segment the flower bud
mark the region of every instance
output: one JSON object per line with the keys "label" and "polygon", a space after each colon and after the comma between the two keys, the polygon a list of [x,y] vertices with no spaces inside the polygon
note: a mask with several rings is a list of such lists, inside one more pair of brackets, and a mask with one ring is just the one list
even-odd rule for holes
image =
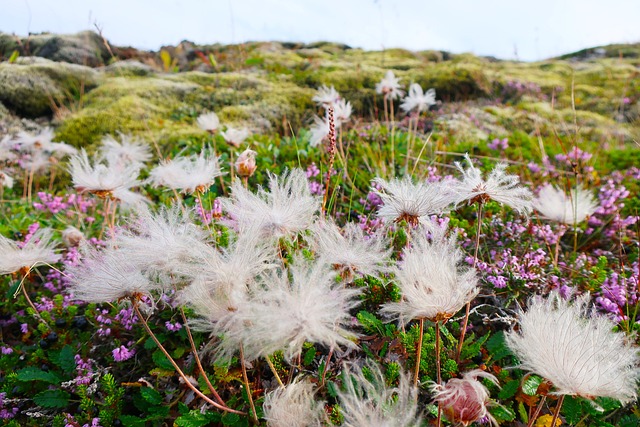
{"label": "flower bud", "polygon": [[257,153],[250,149],[246,149],[238,158],[235,164],[235,168],[237,175],[244,178],[252,176],[257,168],[255,157]]}
{"label": "flower bud", "polygon": [[441,407],[446,417],[453,423],[458,423],[466,427],[482,418],[488,416],[492,423],[495,422],[489,413],[486,408],[489,403],[489,392],[483,384],[478,381],[477,377],[484,377],[497,384],[497,379],[492,375],[480,370],[474,370],[464,374],[462,379],[455,378],[450,379],[445,385],[435,384],[431,387],[434,392],[434,399]]}
{"label": "flower bud", "polygon": [[85,238],[82,232],[73,226],[68,226],[62,233],[62,239],[65,246],[70,247],[77,247]]}

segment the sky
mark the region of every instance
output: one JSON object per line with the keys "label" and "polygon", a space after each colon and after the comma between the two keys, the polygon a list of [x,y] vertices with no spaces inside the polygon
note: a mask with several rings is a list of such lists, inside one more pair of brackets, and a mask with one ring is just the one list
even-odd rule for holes
{"label": "sky", "polygon": [[370,50],[398,47],[414,50],[436,49],[457,53],[470,52],[475,54],[530,61],[548,58],[584,48],[607,44],[640,42],[640,0],[437,0],[20,0],[0,0],[0,31],[22,35],[47,31],[57,33],[73,33],[98,26],[112,44],[154,50],[188,40],[201,44],[253,41],[283,41],[300,42],[333,41]]}

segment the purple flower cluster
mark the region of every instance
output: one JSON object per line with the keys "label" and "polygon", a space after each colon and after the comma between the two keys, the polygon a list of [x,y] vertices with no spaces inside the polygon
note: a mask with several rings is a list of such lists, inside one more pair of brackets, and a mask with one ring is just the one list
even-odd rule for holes
{"label": "purple flower cluster", "polygon": [[638,288],[639,270],[639,265],[637,261],[623,274],[613,271],[602,284],[596,303],[601,309],[608,313],[615,322],[620,322],[624,320],[629,320],[629,316],[635,312],[634,306],[637,305],[640,296]]}
{"label": "purple flower cluster", "polygon": [[[112,353],[113,357],[116,362],[120,362],[125,361],[129,359],[135,355],[135,349],[130,349],[123,345],[121,345],[113,350]],[[127,344],[131,346],[132,343]]]}
{"label": "purple flower cluster", "polygon": [[92,379],[94,375],[93,366],[93,362],[90,358],[85,361],[80,355],[75,355],[76,371],[76,376],[73,382],[79,385],[86,385],[90,384]]}
{"label": "purple flower cluster", "polygon": [[6,392],[0,392],[0,419],[10,419],[15,417],[18,412],[19,408],[10,406],[6,407],[10,402],[6,398]]}
{"label": "purple flower cluster", "polygon": [[168,331],[174,332],[179,331],[181,328],[182,330],[182,324],[179,322],[171,323],[170,321],[166,321],[165,324],[166,327]]}
{"label": "purple flower cluster", "polygon": [[66,196],[57,196],[44,192],[38,192],[37,195],[41,202],[34,202],[33,207],[38,210],[48,212],[52,214],[58,214],[59,212],[66,211],[66,215],[70,217],[76,213],[70,209],[77,209],[79,212],[86,213],[89,207],[95,206],[95,200],[91,199],[85,199],[80,195],[74,193]]}
{"label": "purple flower cluster", "polygon": [[507,149],[509,145],[508,142],[508,138],[498,139],[500,138],[495,138],[492,142],[488,144],[488,148],[489,148],[493,150],[503,151]]}

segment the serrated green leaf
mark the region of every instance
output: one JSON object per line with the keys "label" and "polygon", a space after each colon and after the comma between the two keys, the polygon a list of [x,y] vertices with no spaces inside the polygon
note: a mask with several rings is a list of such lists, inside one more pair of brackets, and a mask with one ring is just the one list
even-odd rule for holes
{"label": "serrated green leaf", "polygon": [[530,396],[535,396],[537,393],[538,386],[543,382],[543,378],[536,375],[529,375],[522,385],[523,394],[524,393]]}
{"label": "serrated green leaf", "polygon": [[157,367],[158,367],[165,370],[169,370],[173,371],[175,369],[174,368],[172,364],[162,352],[161,350],[157,350],[152,354],[152,358]]}
{"label": "serrated green leaf", "polygon": [[504,333],[503,331],[499,331],[499,332],[490,337],[486,342],[486,347],[492,357],[493,361],[498,361],[507,356],[512,355],[512,352],[506,344]]}
{"label": "serrated green leaf", "polygon": [[582,411],[582,405],[580,399],[572,396],[566,396],[564,400],[563,405],[561,409],[561,413],[565,416],[566,421],[570,424],[574,424],[578,422],[583,416]]}
{"label": "serrated green leaf", "polygon": [[120,415],[119,419],[124,427],[145,427],[145,420],[141,418],[135,416],[127,415]]}
{"label": "serrated green leaf", "polygon": [[148,387],[142,387],[140,390],[141,396],[149,403],[153,405],[158,405],[162,403],[163,399],[161,394],[156,390],[152,388]]}
{"label": "serrated green leaf", "polygon": [[58,390],[46,390],[37,394],[33,397],[33,401],[38,405],[44,408],[63,408],[67,406],[70,398],[70,394],[65,391],[57,389]]}
{"label": "serrated green leaf", "polygon": [[490,408],[490,412],[493,416],[499,423],[505,421],[513,421],[516,415],[514,411],[509,407],[501,405],[497,405]]}
{"label": "serrated green leaf", "polygon": [[303,364],[306,365],[310,365],[313,361],[315,357],[316,353],[315,347],[311,347],[306,351],[304,356],[303,359]]}
{"label": "serrated green leaf", "polygon": [[145,341],[144,345],[144,349],[149,350],[153,350],[151,349],[157,348],[157,346],[154,340],[150,337]]}
{"label": "serrated green leaf", "polygon": [[237,424],[240,420],[241,419],[239,415],[234,413],[226,413],[226,414],[222,416],[221,420],[223,425],[227,425],[232,426]]}
{"label": "serrated green leaf", "polygon": [[39,381],[43,381],[52,384],[58,384],[61,382],[61,378],[53,372],[46,372],[34,367],[27,367],[22,369],[17,372],[17,380],[22,382]]}
{"label": "serrated green leaf", "polygon": [[499,399],[508,399],[514,396],[519,388],[520,382],[519,380],[511,380],[504,385],[498,394]]}
{"label": "serrated green leaf", "polygon": [[362,326],[365,331],[369,334],[374,335],[384,335],[385,330],[383,322],[374,315],[368,312],[363,310],[358,313],[356,317]]}
{"label": "serrated green leaf", "polygon": [[61,368],[65,372],[70,372],[74,371],[76,366],[75,357],[75,353],[73,349],[70,345],[65,345],[59,352],[55,352],[51,355],[50,360],[55,364]]}
{"label": "serrated green leaf", "polygon": [[327,384],[327,392],[331,397],[335,398],[337,397],[339,388],[338,387],[335,382],[331,381],[328,381]]}

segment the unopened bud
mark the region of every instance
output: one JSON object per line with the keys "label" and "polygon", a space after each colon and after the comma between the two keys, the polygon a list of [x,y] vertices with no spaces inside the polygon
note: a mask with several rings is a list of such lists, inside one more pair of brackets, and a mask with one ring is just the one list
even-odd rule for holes
{"label": "unopened bud", "polygon": [[258,153],[250,149],[246,149],[238,158],[235,163],[235,169],[238,176],[243,177],[248,177],[252,176],[257,168],[255,157]]}
{"label": "unopened bud", "polygon": [[80,244],[85,238],[82,232],[73,226],[68,226],[62,233],[62,239],[65,246],[70,247],[76,247],[80,245]]}

